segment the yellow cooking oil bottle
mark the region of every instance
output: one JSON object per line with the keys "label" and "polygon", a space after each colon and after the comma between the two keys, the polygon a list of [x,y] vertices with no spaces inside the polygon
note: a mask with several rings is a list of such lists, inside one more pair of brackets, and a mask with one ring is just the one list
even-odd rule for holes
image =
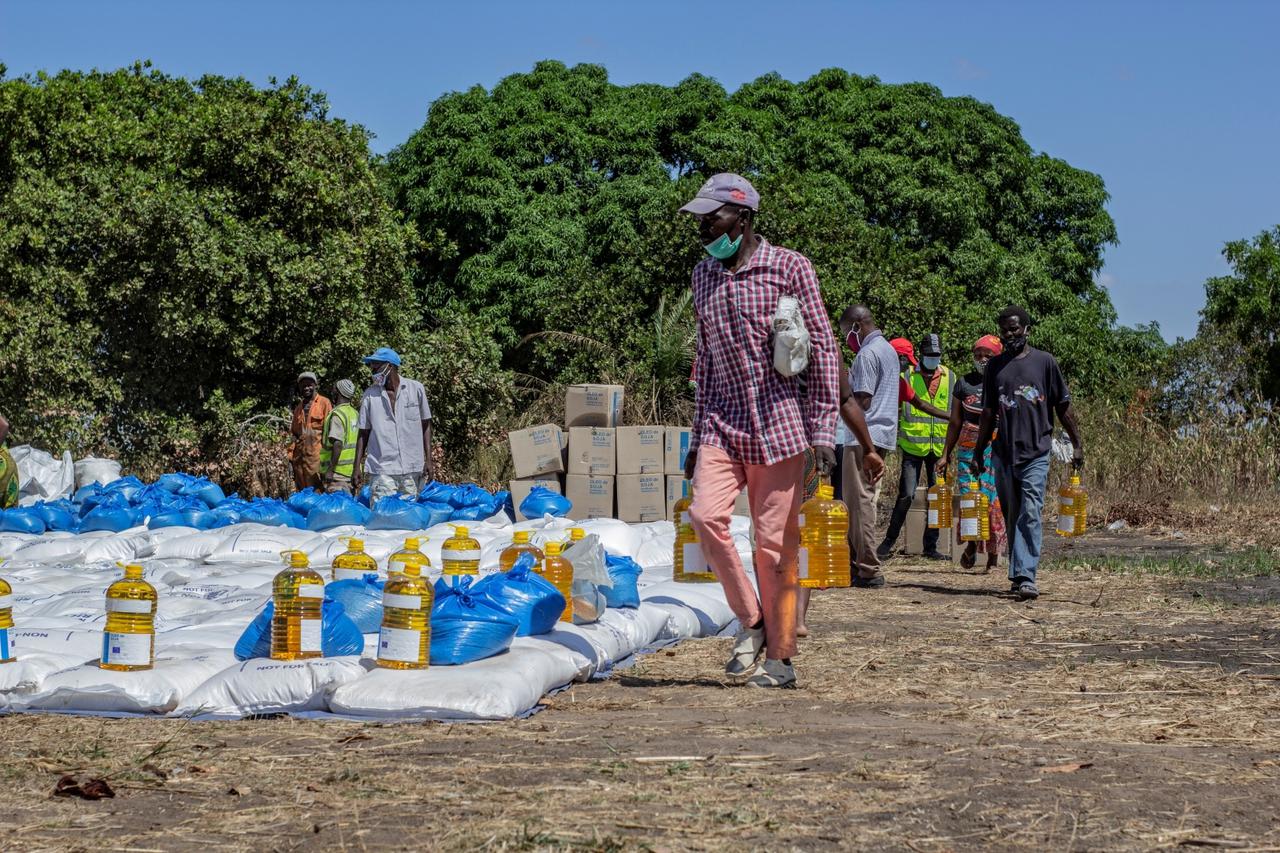
{"label": "yellow cooking oil bottle", "polygon": [[676,527],[676,535],[673,558],[673,578],[676,582],[689,583],[716,582],[716,578],[705,558],[696,532],[689,519],[689,510],[693,501],[693,488],[691,484],[688,495],[680,498],[673,507],[673,520]]}
{"label": "yellow cooking oil bottle", "polygon": [[387,572],[389,577],[391,573],[403,572],[405,566],[412,565],[422,568],[429,568],[431,564],[427,555],[420,550],[420,545],[424,541],[416,537],[410,537],[405,539],[403,548],[388,557],[387,564]]}
{"label": "yellow cooking oil bottle", "polygon": [[12,640],[12,630],[15,626],[12,616],[12,592],[10,584],[4,579],[0,577],[0,664],[13,662],[15,658]]}
{"label": "yellow cooking oil bottle", "polygon": [[154,587],[143,579],[143,566],[135,564],[124,565],[124,577],[111,584],[106,591],[106,609],[107,613],[100,667],[111,671],[138,671],[151,669],[154,661],[154,617],[157,605],[157,593]]}
{"label": "yellow cooking oil bottle", "polygon": [[463,576],[478,576],[481,557],[481,547],[479,542],[470,536],[468,527],[457,524],[454,528],[454,535],[443,543],[442,554],[443,574],[449,584],[456,586]]}
{"label": "yellow cooking oil bottle", "polygon": [[968,489],[960,495],[959,529],[961,542],[986,542],[990,537],[989,497],[979,489],[979,482],[975,479],[970,481]]}
{"label": "yellow cooking oil bottle", "polygon": [[573,527],[569,529],[569,541],[571,546],[576,543],[585,539],[586,533],[584,529],[579,527]]}
{"label": "yellow cooking oil bottle", "polygon": [[414,563],[402,563],[400,569],[389,576],[384,588],[383,599],[383,617],[380,632],[377,659],[378,666],[393,669],[422,669],[428,667],[430,655],[430,617],[434,597],[431,583],[421,575],[422,565]]}
{"label": "yellow cooking oil bottle", "polygon": [[273,582],[273,612],[271,628],[271,659],[292,660],[322,657],[322,614],[324,595],[324,581],[321,575],[310,568],[306,554],[299,551],[288,552],[289,566],[278,573]]}
{"label": "yellow cooking oil bottle", "polygon": [[550,541],[545,544],[545,558],[537,571],[560,592],[566,601],[566,607],[559,620],[572,623],[573,613],[573,598],[572,594],[573,576],[573,565],[562,556],[563,544],[556,541]]}
{"label": "yellow cooking oil bottle", "polygon": [[499,562],[500,570],[504,572],[509,571],[514,565],[520,555],[527,552],[533,554],[535,567],[542,565],[544,558],[544,553],[530,542],[530,532],[526,530],[518,530],[513,533],[512,544],[503,550],[500,555]]}
{"label": "yellow cooking oil bottle", "polygon": [[926,495],[927,503],[927,526],[932,529],[949,529],[953,523],[952,496],[951,488],[946,479],[945,474],[938,474],[934,486],[929,488]]}
{"label": "yellow cooking oil bottle", "polygon": [[1082,535],[1087,528],[1087,490],[1082,486],[1079,471],[1075,470],[1071,475],[1069,484],[1060,489],[1058,495],[1058,516],[1056,531],[1058,535],[1070,537]]}
{"label": "yellow cooking oil bottle", "polygon": [[364,541],[353,537],[347,539],[348,550],[337,555],[331,563],[333,581],[348,579],[359,579],[368,574],[378,574],[378,568],[377,561],[370,555],[364,551]]}
{"label": "yellow cooking oil bottle", "polygon": [[850,587],[850,575],[849,516],[846,504],[834,499],[834,489],[829,482],[821,482],[813,497],[802,505],[799,518],[800,530],[799,571],[800,585],[807,588]]}

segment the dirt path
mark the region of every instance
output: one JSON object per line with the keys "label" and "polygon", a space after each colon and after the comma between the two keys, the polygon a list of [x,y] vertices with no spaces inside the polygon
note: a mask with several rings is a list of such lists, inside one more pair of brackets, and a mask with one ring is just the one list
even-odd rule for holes
{"label": "dirt path", "polygon": [[[683,849],[763,848],[1147,850],[1182,845],[1280,849],[1280,638],[1275,577],[1238,582],[1061,570],[1044,577],[1045,597],[1029,606],[1011,601],[1002,575],[970,575],[894,563],[886,590],[830,592],[817,597],[798,664],[802,689],[778,692],[729,687],[719,675],[728,640],[690,642],[652,655],[606,682],[575,686],[527,721],[465,725],[367,725],[279,719],[225,724],[23,716],[0,719],[7,849],[526,849],[558,847]],[[110,775],[117,797],[95,802],[49,796],[61,774]]]}

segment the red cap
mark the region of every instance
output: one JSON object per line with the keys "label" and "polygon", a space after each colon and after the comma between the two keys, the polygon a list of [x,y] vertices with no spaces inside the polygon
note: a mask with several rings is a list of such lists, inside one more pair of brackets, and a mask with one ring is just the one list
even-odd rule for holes
{"label": "red cap", "polygon": [[913,366],[917,366],[918,362],[914,353],[914,348],[912,344],[908,339],[900,337],[890,340],[889,343],[899,355],[906,357]]}
{"label": "red cap", "polygon": [[984,350],[990,352],[994,355],[1000,355],[1003,349],[1001,340],[995,335],[988,334],[981,337],[974,343],[973,348],[974,351]]}

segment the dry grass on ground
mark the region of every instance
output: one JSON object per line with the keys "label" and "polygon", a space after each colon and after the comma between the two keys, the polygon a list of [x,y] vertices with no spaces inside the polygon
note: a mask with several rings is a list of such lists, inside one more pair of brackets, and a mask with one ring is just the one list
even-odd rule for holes
{"label": "dry grass on ground", "polygon": [[[373,725],[281,719],[222,724],[36,716],[4,718],[5,849],[583,849],[845,848],[932,851],[975,849],[1169,849],[1183,846],[1280,851],[1280,578],[1162,574],[1149,556],[1141,571],[1126,572],[1114,556],[1092,562],[1085,547],[1044,578],[1045,597],[1027,606],[1007,598],[1003,577],[895,563],[884,591],[834,591],[817,597],[799,662],[802,689],[775,693],[727,686],[719,674],[728,640],[691,642],[647,656],[607,682],[579,685],[550,699],[546,709],[528,720],[478,725]],[[117,798],[91,802],[49,796],[63,773],[109,777]]]}

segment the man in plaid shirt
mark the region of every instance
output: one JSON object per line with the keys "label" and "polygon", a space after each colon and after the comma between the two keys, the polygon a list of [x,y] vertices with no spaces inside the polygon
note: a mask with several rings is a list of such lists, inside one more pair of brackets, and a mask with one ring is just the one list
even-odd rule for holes
{"label": "man in plaid shirt", "polygon": [[[796,652],[799,521],[805,451],[812,447],[821,473],[826,474],[834,464],[834,435],[838,401],[839,357],[811,262],[797,252],[772,245],[752,231],[760,196],[740,175],[725,173],[714,175],[681,210],[698,217],[700,238],[710,257],[697,264],[692,277],[694,310],[697,318],[696,413],[685,471],[695,486],[690,521],[700,538],[705,555],[741,625],[726,673],[747,677],[749,686],[794,687],[795,675],[790,659]],[[781,296],[796,297],[812,346],[807,369],[787,378],[774,369],[772,323]],[[749,581],[728,529],[733,505],[744,485],[748,492],[756,539],[755,565],[759,595]]]}

